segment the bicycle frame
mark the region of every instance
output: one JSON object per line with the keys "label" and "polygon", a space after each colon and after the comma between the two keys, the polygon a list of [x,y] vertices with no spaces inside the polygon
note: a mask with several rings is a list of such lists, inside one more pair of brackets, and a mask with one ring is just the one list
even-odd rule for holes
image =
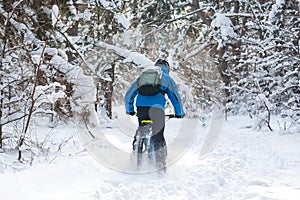
{"label": "bicycle frame", "polygon": [[[137,165],[138,169],[141,165],[142,163],[142,157],[147,154],[148,160],[148,164],[152,165],[153,164],[154,164],[153,160],[155,156],[154,155],[154,145],[151,138],[153,135],[152,129],[152,125],[153,121],[151,120],[142,120],[142,125],[138,127],[138,129],[135,136],[136,140],[134,143],[133,153],[137,156]],[[169,119],[174,117],[174,115],[167,115],[165,116]]]}

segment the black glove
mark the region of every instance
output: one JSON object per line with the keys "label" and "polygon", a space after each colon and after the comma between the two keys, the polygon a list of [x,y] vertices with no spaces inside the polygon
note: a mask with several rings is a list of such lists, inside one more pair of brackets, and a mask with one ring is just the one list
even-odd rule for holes
{"label": "black glove", "polygon": [[184,117],[184,113],[183,115],[178,115],[176,113],[174,117],[177,118],[183,118]]}
{"label": "black glove", "polygon": [[133,116],[136,114],[134,111],[132,112],[126,112],[126,114]]}

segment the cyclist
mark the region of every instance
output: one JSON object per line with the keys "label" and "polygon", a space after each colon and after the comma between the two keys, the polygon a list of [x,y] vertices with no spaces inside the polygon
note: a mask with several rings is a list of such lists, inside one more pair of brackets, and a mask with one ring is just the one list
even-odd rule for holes
{"label": "cyclist", "polygon": [[[125,102],[126,114],[133,115],[137,114],[139,126],[142,126],[142,120],[152,120],[152,138],[155,153],[156,167],[160,169],[166,170],[166,158],[167,154],[166,143],[164,136],[165,120],[165,116],[164,109],[166,101],[165,95],[166,93],[171,102],[174,108],[176,118],[184,118],[184,113],[180,94],[178,93],[178,89],[175,82],[171,76],[169,75],[170,67],[169,63],[166,60],[160,59],[156,61],[155,66],[159,66],[163,72],[161,80],[160,89],[161,92],[152,96],[145,96],[140,94],[138,90],[138,79],[133,83],[126,93],[125,98]],[[135,103],[137,112],[135,114],[134,105],[134,101]],[[134,137],[133,146],[135,145],[136,137]]]}

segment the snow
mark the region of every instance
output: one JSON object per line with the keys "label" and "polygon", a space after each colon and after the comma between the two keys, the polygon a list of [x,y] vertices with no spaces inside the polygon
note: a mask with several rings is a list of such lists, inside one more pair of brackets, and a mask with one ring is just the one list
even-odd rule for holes
{"label": "snow", "polygon": [[225,15],[223,14],[217,13],[214,20],[212,21],[211,26],[213,28],[219,28],[222,40],[226,41],[230,39],[228,38],[232,38],[236,37],[231,20]]}
{"label": "snow", "polygon": [[122,26],[126,29],[128,29],[130,27],[131,23],[126,17],[125,15],[121,13],[117,13],[115,17],[116,17],[117,21],[121,24],[122,24]]}
{"label": "snow", "polygon": [[285,3],[285,0],[276,0],[275,4],[272,6],[272,9],[270,13],[269,14],[269,19],[272,23],[275,19],[276,17],[276,15]]}
{"label": "snow", "polygon": [[130,20],[126,18],[126,16],[122,13],[120,12],[118,7],[121,7],[121,1],[118,2],[118,5],[116,5],[114,1],[100,0],[101,5],[106,8],[108,8],[115,12],[115,11],[119,11],[115,13],[115,17],[118,22],[119,23],[126,29],[128,29],[131,24]]}
{"label": "snow", "polygon": [[59,16],[59,9],[57,5],[53,5],[52,8],[52,26],[54,27],[57,23]]}
{"label": "snow", "polygon": [[[169,164],[167,174],[163,176],[152,173],[140,174],[115,170],[101,162],[88,150],[83,140],[80,126],[74,123],[60,124],[55,128],[56,134],[53,140],[57,142],[67,133],[75,136],[73,140],[62,148],[59,155],[54,149],[48,156],[49,162],[41,162],[37,161],[30,167],[24,167],[17,169],[13,169],[7,166],[15,161],[6,154],[0,152],[0,187],[1,199],[17,200],[26,199],[86,200],[107,199],[220,199],[244,199],[297,200],[300,195],[300,133],[286,134],[278,129],[276,132],[256,131],[250,128],[254,121],[246,116],[234,116],[225,121],[219,121],[222,125],[215,144],[211,150],[204,156],[200,156],[201,152],[214,120],[203,126],[196,120],[195,136],[188,143],[184,152],[173,162]],[[96,128],[91,129],[96,138],[103,134],[112,145],[125,152],[130,152],[132,136],[136,127],[136,117],[122,115],[121,110],[116,110],[118,118],[107,122]],[[175,150],[177,145],[183,145],[179,141],[175,146],[174,143],[180,134],[179,128],[185,125],[182,119],[170,119],[166,124],[166,138],[170,154]],[[50,128],[46,126],[41,126],[37,128],[38,135],[48,133]],[[105,147],[98,144],[98,151],[106,152]],[[118,161],[116,157],[111,157],[109,160]],[[271,125],[276,127],[276,121]]]}
{"label": "snow", "polygon": [[[5,149],[0,149],[0,189],[1,199],[17,200],[22,199],[70,199],[74,200],[79,199],[194,199],[270,199],[295,200],[300,197],[300,127],[283,131],[280,126],[285,128],[285,122],[272,116],[271,121],[274,133],[263,129],[259,131],[255,129],[257,122],[245,116],[230,116],[226,122],[223,113],[213,113],[206,124],[197,119],[169,119],[166,124],[166,137],[168,145],[168,167],[167,174],[163,175],[153,172],[153,168],[146,165],[141,169],[137,170],[133,162],[134,158],[131,154],[131,142],[137,126],[136,117],[125,116],[125,111],[120,108],[114,108],[116,118],[106,121],[97,115],[93,105],[96,95],[94,80],[89,76],[84,74],[82,69],[68,63],[68,55],[62,50],[57,50],[53,48],[45,48],[45,54],[53,56],[49,63],[65,73],[74,86],[71,101],[72,111],[80,116],[86,117],[93,126],[87,129],[85,125],[77,122],[62,124],[57,122],[45,123],[44,119],[37,118],[33,120],[35,125],[26,136],[31,139],[36,138],[42,142],[36,144],[41,146],[43,153],[37,148],[35,143],[29,144],[31,151],[27,153],[27,146],[23,145],[24,156],[31,154],[32,166],[16,162],[17,152],[9,152]],[[230,17],[235,16],[250,16],[246,13],[223,14],[217,13],[210,26],[216,31],[211,34],[219,44],[219,48],[226,44],[232,38],[236,37]],[[123,62],[132,62],[139,66],[153,65],[152,61],[142,54],[103,42],[99,42],[99,46],[113,51],[124,58]],[[54,83],[47,86],[37,86],[36,91],[37,105],[44,103],[55,103],[57,99],[64,97],[63,86],[58,83]],[[24,44],[30,44],[34,43],[39,46],[43,45],[25,25],[13,19],[1,6],[0,12],[18,31],[24,33]],[[126,30],[131,26],[130,21],[125,14],[121,13],[118,9],[122,2],[116,1],[100,0],[101,5],[115,12],[115,18]],[[192,102],[192,93],[175,72],[170,72],[179,85],[182,93]],[[269,15],[269,21],[273,22],[286,0],[276,0]],[[52,25],[56,25],[60,17],[58,5],[53,5],[49,13],[52,19]],[[129,29],[123,36],[123,42],[130,49],[131,41],[139,41]],[[38,64],[41,59],[41,50],[31,51],[33,63]],[[74,21],[80,18],[90,18],[91,13],[85,12],[74,17]],[[264,102],[269,106],[267,98],[264,94],[259,94],[256,99]],[[80,37],[67,37],[74,46]],[[201,46],[192,52],[187,56],[192,56],[201,50],[205,46]],[[69,7],[72,13],[77,13],[71,1]],[[173,60],[174,52],[170,51],[169,59]],[[292,64],[287,62],[277,68],[281,68]],[[13,4],[15,8],[23,1],[19,1]],[[275,61],[267,60],[265,64],[271,64]],[[291,81],[285,86],[292,87]],[[290,99],[287,103],[291,103],[294,99]],[[254,39],[249,41],[257,43]],[[252,21],[246,24],[251,25]]]}
{"label": "snow", "polygon": [[140,53],[136,52],[133,52],[116,46],[108,44],[104,42],[100,42],[98,45],[101,47],[105,48],[109,50],[114,50],[116,53],[125,58],[123,62],[132,62],[141,67],[147,66],[148,65],[152,65],[154,64],[153,61],[152,61],[144,55]]}
{"label": "snow", "polygon": [[[24,24],[17,21],[12,18],[9,13],[7,13],[1,6],[0,8],[0,12],[4,18],[12,24],[19,32],[24,34],[24,38],[23,40],[24,44],[30,44],[32,42],[36,43],[34,44],[39,44],[44,43],[34,37],[34,35],[31,30],[27,28]],[[18,4],[19,3],[15,4],[18,5]],[[21,2],[20,0],[19,2]]]}
{"label": "snow", "polygon": [[37,86],[36,89],[35,99],[39,99],[39,103],[45,102],[48,103],[54,104],[58,99],[63,98],[66,96],[65,91],[64,93],[65,87],[65,86],[57,82],[53,82],[48,85],[44,86]]}

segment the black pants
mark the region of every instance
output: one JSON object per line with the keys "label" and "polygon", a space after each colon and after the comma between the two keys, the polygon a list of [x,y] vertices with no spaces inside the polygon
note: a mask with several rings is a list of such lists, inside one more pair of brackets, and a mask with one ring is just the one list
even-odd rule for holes
{"label": "black pants", "polygon": [[139,125],[140,126],[142,126],[142,120],[152,120],[152,132],[153,134],[152,139],[154,143],[155,144],[159,145],[160,144],[165,143],[164,132],[165,122],[165,118],[164,111],[158,108],[150,107],[137,107],[137,114]]}
{"label": "black pants", "polygon": [[165,170],[167,152],[166,143],[164,136],[165,120],[165,114],[163,110],[158,108],[152,107],[137,107],[137,114],[139,125],[139,126],[143,126],[142,121],[143,120],[152,120],[152,131],[153,135],[151,139],[152,139],[154,147],[156,162],[158,168],[161,169]]}

